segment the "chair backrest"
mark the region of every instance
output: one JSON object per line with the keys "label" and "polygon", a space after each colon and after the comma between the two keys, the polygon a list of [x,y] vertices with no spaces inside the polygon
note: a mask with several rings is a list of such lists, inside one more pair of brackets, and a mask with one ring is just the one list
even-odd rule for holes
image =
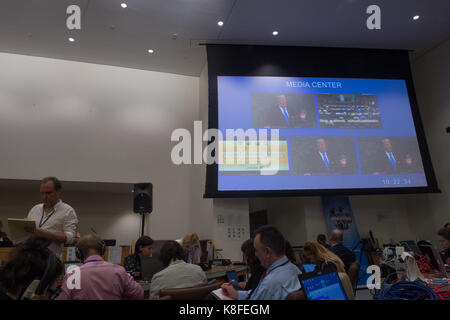
{"label": "chair backrest", "polygon": [[350,265],[350,266],[347,272],[348,275],[350,279],[352,285],[354,289],[356,289],[359,273],[360,266],[360,262],[357,260]]}
{"label": "chair backrest", "polygon": [[297,291],[295,291],[288,294],[286,298],[286,300],[306,300],[306,298],[304,292],[301,290]]}
{"label": "chair backrest", "polygon": [[338,275],[339,277],[344,290],[347,296],[348,300],[354,300],[355,296],[354,288],[349,277],[346,273],[338,273]]}
{"label": "chair backrest", "polygon": [[220,283],[216,283],[203,285],[195,287],[179,288],[168,288],[160,290],[160,297],[171,296],[171,300],[202,300],[212,291],[220,288]]}

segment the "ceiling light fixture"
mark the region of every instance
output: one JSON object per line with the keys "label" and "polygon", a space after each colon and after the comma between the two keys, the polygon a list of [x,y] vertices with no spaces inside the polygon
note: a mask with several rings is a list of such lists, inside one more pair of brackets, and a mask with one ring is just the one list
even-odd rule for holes
{"label": "ceiling light fixture", "polygon": [[147,51],[150,53],[154,53],[154,50],[150,49]]}
{"label": "ceiling light fixture", "polygon": [[75,39],[71,37],[67,39],[71,42],[74,42],[75,40]]}
{"label": "ceiling light fixture", "polygon": [[420,17],[421,16],[417,15],[413,17],[414,20],[418,20]]}
{"label": "ceiling light fixture", "polygon": [[218,24],[219,26],[223,26],[224,22],[222,21],[218,21]]}
{"label": "ceiling light fixture", "polygon": [[127,8],[127,4],[125,3],[121,3],[121,7],[123,8]]}
{"label": "ceiling light fixture", "polygon": [[275,36],[279,35],[278,34],[278,31],[273,31],[272,35],[273,34]]}

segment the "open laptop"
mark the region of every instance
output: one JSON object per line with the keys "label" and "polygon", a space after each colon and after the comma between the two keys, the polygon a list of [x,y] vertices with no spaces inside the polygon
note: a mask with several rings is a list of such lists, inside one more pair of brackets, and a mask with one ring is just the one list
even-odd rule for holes
{"label": "open laptop", "polygon": [[141,258],[141,278],[142,280],[150,282],[154,274],[155,274],[159,272],[164,269],[164,267],[160,261],[159,259],[152,257],[147,257],[145,258]]}
{"label": "open laptop", "polygon": [[308,300],[349,300],[345,292],[339,277],[335,271],[331,273],[313,274],[312,273],[304,274],[299,274],[299,280],[301,284],[302,290],[304,291],[305,295]]}
{"label": "open laptop", "polygon": [[310,273],[308,272],[313,272],[316,266],[316,264],[304,264],[302,265],[305,271],[305,272]]}

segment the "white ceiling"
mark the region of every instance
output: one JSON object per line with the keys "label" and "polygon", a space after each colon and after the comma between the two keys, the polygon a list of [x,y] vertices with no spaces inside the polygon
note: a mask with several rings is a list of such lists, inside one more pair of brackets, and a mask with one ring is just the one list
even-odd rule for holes
{"label": "white ceiling", "polygon": [[[195,76],[199,75],[206,62],[206,50],[197,43],[222,43],[323,46],[410,49],[420,55],[450,38],[450,0],[148,0],[1,0],[0,21],[0,51],[158,71]],[[80,5],[82,12],[82,30],[68,30],[66,26],[66,8],[72,4]],[[366,7],[375,3],[381,7],[381,30],[367,30],[366,25]],[[127,9],[121,9],[120,2],[128,3]],[[73,44],[66,40],[71,36],[77,39]],[[219,20],[226,22],[222,28],[216,24]],[[277,37],[272,36],[273,29],[280,31]],[[149,48],[155,49],[154,55],[146,53]],[[417,13],[421,18],[416,21],[411,19]],[[179,37],[173,39],[175,32]]]}

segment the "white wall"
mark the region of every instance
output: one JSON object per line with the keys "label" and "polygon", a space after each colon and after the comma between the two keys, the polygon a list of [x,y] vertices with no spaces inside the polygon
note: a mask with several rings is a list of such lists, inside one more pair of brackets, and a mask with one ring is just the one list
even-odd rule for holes
{"label": "white wall", "polygon": [[[79,219],[78,231],[82,234],[93,233],[91,227],[95,231],[102,237],[106,239],[116,239],[118,245],[131,245],[131,240],[135,240],[139,237],[141,223],[139,215],[132,212],[132,197],[131,193],[107,193],[100,190],[92,191],[73,191],[63,190],[63,200],[75,208]],[[39,183],[37,180],[33,188],[25,186],[11,190],[5,183],[0,190],[0,218],[4,224],[4,231],[8,232],[7,222],[7,218],[11,217],[16,218],[25,218],[32,206],[40,202],[39,187]]]}
{"label": "white wall", "polygon": [[[307,241],[316,241],[317,235],[321,233],[327,234],[327,227],[323,212],[321,196],[311,197],[273,198],[264,198],[250,199],[250,212],[266,209],[268,210],[268,215],[269,223],[275,225],[293,245],[302,245]],[[415,196],[389,195],[372,195],[370,196],[351,196],[350,201],[355,218],[355,222],[361,237],[369,237],[369,230],[371,230],[380,243],[388,243],[392,241],[415,239],[409,224],[409,211],[407,207],[408,197],[413,197]]]}
{"label": "white wall", "polygon": [[[442,193],[428,195],[429,205],[428,211],[424,212],[422,216],[425,216],[433,220],[435,231],[442,227],[445,223],[450,222],[450,134],[444,130],[450,125],[450,39],[428,52],[424,55],[415,59],[412,63],[412,69],[415,88],[419,106],[430,152],[438,183]],[[419,215],[415,221],[416,226],[421,226],[423,219]]]}
{"label": "white wall", "polygon": [[[213,199],[213,237],[216,247],[223,250],[221,254],[223,258],[235,260],[242,260],[242,254],[240,250],[242,243],[250,237],[249,230],[249,204],[248,199],[244,198],[240,199]],[[228,237],[228,233],[227,226],[244,226],[246,229],[245,233],[239,238],[232,238]],[[223,223],[217,222],[220,214],[223,218]]]}
{"label": "white wall", "polygon": [[[2,153],[0,164],[0,179],[40,179],[44,176],[54,175],[65,181],[112,182],[152,182],[154,186],[154,210],[150,216],[148,232],[154,239],[176,239],[191,231],[195,203],[201,199],[194,181],[199,171],[193,166],[177,166],[172,164],[170,156],[173,144],[170,140],[172,131],[177,128],[191,129],[199,111],[199,77],[192,77],[69,61],[0,53],[0,149]],[[139,218],[131,212],[132,204],[128,198],[130,194],[119,195],[106,192],[100,201],[94,193],[85,193],[74,206],[79,213],[80,227],[93,223],[99,224],[97,232],[126,239],[136,237],[135,230],[139,231]],[[35,201],[17,198],[3,198],[2,204],[6,206],[17,205],[17,212],[26,213]],[[1,210],[0,215],[3,220],[13,213]],[[30,197],[38,196],[38,185]]]}
{"label": "white wall", "polygon": [[[191,215],[191,225],[190,229],[194,232],[197,232],[201,239],[212,239],[214,233],[213,229],[214,225],[213,206],[213,199],[203,199],[203,195],[205,190],[206,164],[197,165],[193,165],[194,169],[192,178],[193,180],[192,190],[195,201],[194,200]],[[208,130],[208,69],[206,64],[199,78],[199,106],[197,120],[202,121],[203,131]],[[207,146],[204,142],[203,147]]]}

